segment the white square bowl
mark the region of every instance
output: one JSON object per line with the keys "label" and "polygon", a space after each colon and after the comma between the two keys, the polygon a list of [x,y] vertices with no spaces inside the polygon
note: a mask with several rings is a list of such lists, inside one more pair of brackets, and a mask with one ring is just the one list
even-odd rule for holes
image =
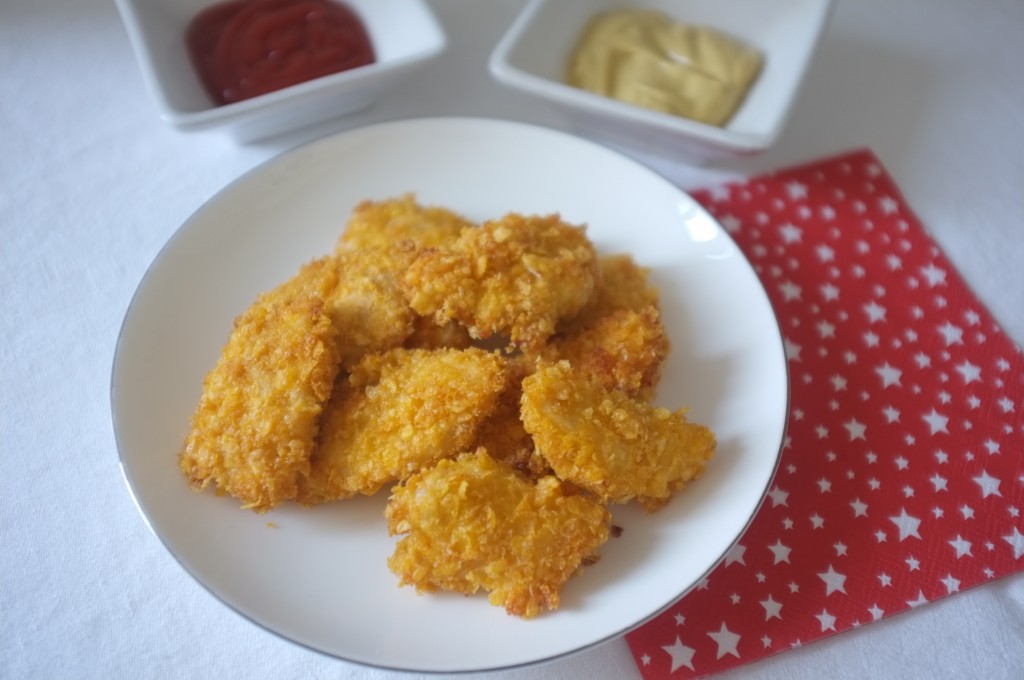
{"label": "white square bowl", "polygon": [[250,142],[337,117],[368,107],[385,91],[397,85],[445,51],[447,42],[442,28],[428,5],[421,0],[346,0],[346,4],[362,18],[374,48],[376,60],[373,64],[322,77],[249,99],[226,105],[216,105],[205,91],[192,64],[185,40],[186,27],[199,12],[220,0],[115,0],[147,86],[164,120],[182,131],[223,129],[240,142]]}
{"label": "white square bowl", "polygon": [[[552,103],[569,115],[571,123],[583,133],[617,144],[661,155],[698,163],[718,158],[755,154],[772,146],[781,133],[829,15],[832,0],[559,0],[531,0],[496,46],[489,59],[489,71],[496,81]],[[567,85],[566,72],[573,48],[592,16],[607,10],[630,8],[658,9],[680,22],[711,26],[753,45],[763,53],[764,67],[739,109],[727,124],[720,127],[645,109]]]}

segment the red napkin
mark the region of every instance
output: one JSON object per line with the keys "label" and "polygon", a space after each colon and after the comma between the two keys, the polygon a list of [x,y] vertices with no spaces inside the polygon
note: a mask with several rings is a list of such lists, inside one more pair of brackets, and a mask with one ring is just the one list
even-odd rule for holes
{"label": "red napkin", "polygon": [[908,208],[898,189],[871,151],[858,151],[820,162],[693,194],[726,228],[755,267],[773,304],[784,337],[791,383],[791,408],[782,458],[768,495],[746,532],[709,576],[668,610],[626,637],[645,679],[697,677],[737,666],[922,605],[1024,567],[1024,365],[1021,353],[975,297]]}

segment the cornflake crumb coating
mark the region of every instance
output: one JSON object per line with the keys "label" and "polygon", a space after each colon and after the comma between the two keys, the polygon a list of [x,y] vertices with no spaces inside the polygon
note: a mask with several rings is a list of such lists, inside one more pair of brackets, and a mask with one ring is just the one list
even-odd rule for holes
{"label": "cornflake crumb coating", "polygon": [[569,492],[559,480],[549,475],[535,482],[520,475],[507,463],[493,460],[482,448],[453,460],[440,461],[435,467],[413,476],[392,492],[385,514],[391,534],[405,534],[387,563],[403,585],[414,585],[419,593],[441,590],[470,594],[487,590],[491,604],[504,607],[509,614],[529,619],[559,606],[563,586],[582,566],[593,563],[609,535],[611,515],[603,505],[588,496]]}
{"label": "cornflake crumb coating", "polygon": [[542,355],[546,361],[553,363],[559,360],[567,360],[574,366],[596,377],[605,388],[622,390],[633,396],[648,398],[652,396],[659,381],[661,368],[668,354],[670,347],[657,306],[650,305],[639,310],[619,309],[600,317],[576,333],[554,339],[543,350]]}
{"label": "cornflake crumb coating", "polygon": [[418,591],[489,592],[490,602],[526,619],[559,607],[563,586],[580,568],[593,562],[613,530],[607,504],[636,501],[649,513],[661,508],[681,488],[701,475],[716,446],[714,433],[676,412],[650,405],[670,348],[650,271],[625,254],[598,256],[584,229],[557,216],[510,214],[477,225],[449,209],[420,204],[412,193],[356,205],[332,251],[303,265],[292,278],[262,296],[238,318],[216,365],[208,374],[178,462],[193,489],[211,486],[261,514],[287,500],[310,506],[394,487],[385,513],[390,533],[403,535],[388,563],[403,585],[413,585]]}
{"label": "cornflake crumb coating", "polygon": [[309,476],[301,482],[298,502],[309,505],[344,499],[359,494],[371,495],[385,485],[399,481],[442,458],[457,455],[471,445],[482,422],[493,413],[506,382],[506,363],[499,355],[476,348],[424,350],[399,348],[385,353],[366,355],[338,385],[323,415],[319,443],[312,455]]}
{"label": "cornflake crumb coating", "polygon": [[715,436],[707,427],[687,421],[683,410],[673,412],[636,399],[619,390],[607,390],[592,375],[573,369],[566,360],[543,368],[524,380],[521,414],[525,428],[533,437],[537,449],[560,478],[578,485],[606,501],[620,503],[636,499],[649,513],[659,509],[671,499],[673,493],[699,477],[714,454],[716,446]]}
{"label": "cornflake crumb coating", "polygon": [[580,313],[575,316],[564,320],[559,326],[559,330],[568,333],[576,332],[603,317],[620,310],[629,310],[638,311],[649,306],[658,306],[660,301],[658,290],[649,282],[651,270],[636,263],[630,254],[610,254],[598,256],[599,280],[591,297]]}
{"label": "cornflake crumb coating", "polygon": [[536,369],[536,358],[520,355],[514,355],[507,358],[508,374],[507,384],[501,394],[495,412],[482,423],[473,448],[484,447],[494,459],[507,462],[527,476],[536,479],[553,473],[550,468],[541,456],[537,454],[531,435],[524,429],[520,416],[520,407],[522,395],[522,380]]}
{"label": "cornflake crumb coating", "polygon": [[464,228],[472,226],[471,222],[448,209],[419,205],[411,193],[397,198],[378,201],[363,201],[354,208],[332,253],[309,262],[286,285],[294,292],[302,291],[322,297],[337,331],[342,364],[347,371],[367,353],[382,352],[410,343],[419,346],[457,339],[460,332],[468,338],[464,329],[453,327],[435,330],[427,326],[409,306],[401,289],[402,275],[422,249],[454,242]]}
{"label": "cornflake crumb coating", "polygon": [[653,397],[661,374],[661,369],[671,348],[661,317],[658,291],[650,283],[650,269],[639,266],[629,254],[613,254],[599,257],[600,280],[591,298],[579,314],[559,324],[558,331],[540,352],[543,359],[548,364],[567,359],[573,366],[594,374],[607,389],[620,389],[632,395],[649,400]]}
{"label": "cornflake crumb coating", "polygon": [[334,384],[339,358],[335,343],[336,333],[320,299],[303,295],[293,296],[293,290],[285,286],[262,296],[237,319],[215,367],[205,376],[201,398],[191,420],[191,427],[179,456],[180,466],[193,488],[199,491],[213,482],[218,494],[229,494],[241,500],[244,507],[261,513],[296,496],[298,478],[306,474],[318,431],[318,418]]}
{"label": "cornflake crumb coating", "polygon": [[405,272],[403,283],[410,306],[421,315],[433,315],[439,325],[455,319],[467,327],[475,339],[486,339],[496,335],[507,336],[511,348],[537,350],[554,331],[559,320],[576,315],[588,302],[600,276],[596,253],[583,228],[563,222],[558,215],[528,216],[512,213],[501,218],[485,222],[478,228],[464,230],[452,245],[425,249]]}
{"label": "cornflake crumb coating", "polygon": [[355,207],[336,246],[336,252],[342,253],[372,248],[386,248],[398,241],[411,240],[420,248],[440,246],[454,241],[464,228],[474,226],[470,220],[446,208],[420,204],[411,192],[395,198],[378,201],[362,201]]}
{"label": "cornflake crumb coating", "polygon": [[297,274],[280,287],[294,295],[307,294],[323,298],[325,311],[336,329],[341,366],[347,370],[367,353],[385,351],[402,345],[413,332],[417,315],[409,308],[399,287],[400,274],[417,253],[410,241],[400,241],[386,248],[368,249],[361,253],[350,252],[319,257],[303,265]]}

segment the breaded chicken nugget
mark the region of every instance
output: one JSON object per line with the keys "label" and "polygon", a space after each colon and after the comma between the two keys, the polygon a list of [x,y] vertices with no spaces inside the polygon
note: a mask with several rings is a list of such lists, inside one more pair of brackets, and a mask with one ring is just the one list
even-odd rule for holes
{"label": "breaded chicken nugget", "polygon": [[650,269],[637,264],[630,254],[601,255],[599,262],[600,277],[593,294],[583,310],[576,316],[567,320],[561,325],[559,330],[570,333],[579,331],[611,313],[621,310],[639,311],[650,306],[659,307],[659,292],[649,283]]}
{"label": "breaded chicken nugget", "polygon": [[495,412],[481,424],[474,448],[485,448],[494,459],[510,463],[518,470],[531,478],[536,479],[552,473],[551,469],[540,455],[536,453],[532,437],[525,429],[520,418],[520,406],[522,394],[522,379],[536,369],[536,362],[532,357],[517,354],[507,357],[508,375],[507,384],[500,396]]}
{"label": "breaded chicken nugget", "polygon": [[377,201],[363,201],[356,206],[337,244],[337,252],[344,252],[369,248],[385,248],[398,241],[411,240],[420,248],[444,245],[454,241],[464,228],[473,226],[472,222],[449,209],[433,206],[426,206],[417,202],[414,194],[409,193],[396,198]]}
{"label": "breaded chicken nugget", "polygon": [[473,442],[480,423],[493,413],[506,380],[504,360],[500,356],[477,349],[411,350],[400,348],[381,354],[367,354],[353,369],[347,379],[340,380],[322,418],[320,439],[311,457],[310,475],[300,483],[298,502],[309,505],[343,499],[359,494],[373,494],[385,485],[398,481],[438,460],[458,454]]}
{"label": "breaded chicken nugget", "polygon": [[553,363],[563,359],[576,368],[594,375],[605,389],[625,391],[632,396],[650,398],[659,379],[661,369],[670,347],[657,307],[649,305],[637,311],[630,309],[617,309],[595,320],[575,334],[556,336],[542,351],[543,360]]}
{"label": "breaded chicken nugget", "polygon": [[413,322],[413,331],[403,344],[403,347],[414,349],[466,348],[473,345],[473,340],[466,328],[460,324],[454,321],[438,326],[431,317],[422,317],[417,315]]}
{"label": "breaded chicken nugget", "polygon": [[297,479],[309,471],[309,457],[315,443],[322,406],[329,397],[338,370],[339,358],[335,343],[336,333],[320,299],[303,295],[293,296],[294,289],[288,285],[262,296],[238,318],[216,365],[205,377],[201,399],[191,420],[191,427],[179,456],[179,464],[193,488],[199,490],[214,482],[219,494],[229,493],[243,502],[243,506],[262,513],[297,494]]}
{"label": "breaded chicken nugget", "polygon": [[586,489],[605,501],[622,503],[635,499],[650,513],[669,501],[673,493],[701,475],[715,451],[716,441],[713,433],[704,425],[688,422],[682,410],[674,412],[639,401],[620,391],[606,389],[590,374],[572,369],[567,361],[540,369],[523,381],[522,419],[526,430],[532,435],[538,450],[559,477]]}
{"label": "breaded chicken nugget", "polygon": [[595,251],[583,228],[563,222],[558,215],[528,216],[510,214],[500,219],[486,222],[478,228],[463,230],[461,236],[449,247],[427,248],[410,266],[403,279],[405,292],[413,309],[422,315],[433,315],[438,324],[454,319],[466,326],[474,338],[485,339],[497,334],[509,337],[512,348],[538,349],[553,332],[559,320],[575,315],[588,301],[597,283],[599,272]]}
{"label": "breaded chicken nugget", "polygon": [[418,251],[413,241],[404,240],[385,247],[369,248],[336,254],[340,274],[337,286],[327,299],[329,310],[339,332],[339,343],[343,365],[347,370],[366,354],[382,352],[401,346],[414,330],[417,316],[408,305],[400,286],[401,277]]}
{"label": "breaded chicken nugget", "polygon": [[503,393],[496,410],[481,426],[476,441],[476,445],[488,449],[496,460],[507,462],[522,473],[534,479],[551,474],[551,470],[543,458],[536,454],[532,438],[523,426],[519,416],[519,399],[522,390],[517,387]]}
{"label": "breaded chicken nugget", "polygon": [[343,367],[347,370],[367,353],[381,352],[401,346],[415,331],[420,318],[409,306],[400,288],[400,277],[418,252],[412,241],[400,241],[385,247],[366,248],[318,258],[304,265],[292,279],[282,286],[294,295],[305,293],[323,298],[325,311],[330,317],[337,331],[337,342]]}
{"label": "breaded chicken nugget", "polygon": [[276,294],[280,299],[308,296],[319,298],[325,302],[325,312],[331,314],[327,302],[336,290],[340,278],[341,272],[337,258],[332,256],[323,256],[312,260],[301,266],[298,272],[275,289]]}
{"label": "breaded chicken nugget", "polygon": [[[361,202],[353,211],[332,255],[319,258],[305,265],[287,285],[292,292],[304,291],[322,297],[337,330],[343,366],[348,370],[366,353],[381,352],[401,346],[413,334],[419,332],[422,338],[415,346],[425,345],[432,330],[419,321],[419,316],[410,308],[400,287],[401,277],[421,248],[453,242],[462,229],[473,224],[449,210],[421,205],[409,194],[396,199]],[[431,338],[456,340],[458,334],[452,329],[446,337],[440,328]]]}
{"label": "breaded chicken nugget", "polygon": [[400,579],[400,585],[414,585],[419,593],[440,590],[469,594],[482,590],[490,592],[489,601],[516,616],[531,618],[546,610],[558,609],[563,586],[582,566],[593,562],[609,535],[611,515],[604,506],[588,496],[567,493],[558,479],[548,476],[534,483],[516,472],[509,464],[493,460],[482,448],[453,460],[440,461],[435,467],[413,476],[393,491],[385,513],[391,535],[404,534],[387,564]]}

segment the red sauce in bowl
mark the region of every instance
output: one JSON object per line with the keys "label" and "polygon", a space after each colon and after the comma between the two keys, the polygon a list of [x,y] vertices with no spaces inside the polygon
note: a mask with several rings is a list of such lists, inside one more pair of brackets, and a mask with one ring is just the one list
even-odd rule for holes
{"label": "red sauce in bowl", "polygon": [[232,0],[208,8],[197,15],[187,27],[186,39],[193,63],[206,90],[218,105],[234,103],[316,78],[373,63],[375,54],[367,32],[359,16],[347,6],[328,0]]}

